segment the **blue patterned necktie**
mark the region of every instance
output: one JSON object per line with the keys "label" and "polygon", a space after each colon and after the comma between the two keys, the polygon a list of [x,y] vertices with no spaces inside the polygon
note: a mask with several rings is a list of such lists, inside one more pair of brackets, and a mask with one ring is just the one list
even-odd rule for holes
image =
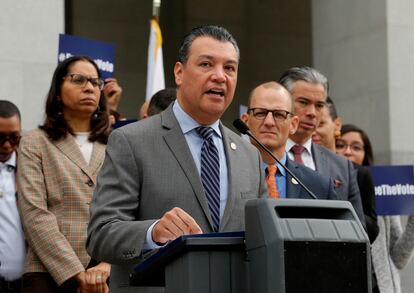
{"label": "blue patterned necktie", "polygon": [[199,127],[195,129],[199,135],[203,138],[203,142],[201,150],[201,179],[204,189],[213,223],[213,227],[216,232],[219,230],[220,216],[220,166],[219,155],[217,147],[213,144],[213,138],[214,130],[210,127]]}

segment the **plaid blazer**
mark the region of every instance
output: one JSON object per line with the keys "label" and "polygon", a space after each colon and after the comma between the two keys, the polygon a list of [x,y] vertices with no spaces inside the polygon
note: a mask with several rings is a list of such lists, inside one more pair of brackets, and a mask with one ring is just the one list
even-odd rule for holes
{"label": "plaid blazer", "polygon": [[25,265],[24,272],[49,272],[59,286],[77,273],[84,271],[90,260],[85,248],[89,218],[89,207],[96,181],[96,177],[103,162],[105,153],[105,145],[94,141],[90,165],[86,163],[73,137],[69,135],[64,139],[54,142],[48,139],[45,132],[37,128],[29,132],[22,137],[19,148],[17,180],[19,193],[19,203],[25,235],[29,245]]}

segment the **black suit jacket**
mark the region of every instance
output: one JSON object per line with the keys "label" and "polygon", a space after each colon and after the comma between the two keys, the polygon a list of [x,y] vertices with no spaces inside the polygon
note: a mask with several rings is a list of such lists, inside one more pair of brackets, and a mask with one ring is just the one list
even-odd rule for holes
{"label": "black suit jacket", "polygon": [[371,243],[375,240],[379,232],[379,226],[378,228],[377,218],[375,196],[375,191],[372,177],[369,169],[363,166],[354,163],[353,165],[357,171],[357,178],[358,186],[360,190],[361,197],[363,210],[365,218],[367,228],[367,232]]}

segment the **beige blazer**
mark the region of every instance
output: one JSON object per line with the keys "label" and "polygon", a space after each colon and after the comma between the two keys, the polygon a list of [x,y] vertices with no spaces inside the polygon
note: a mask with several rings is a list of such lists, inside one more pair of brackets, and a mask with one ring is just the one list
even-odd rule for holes
{"label": "beige blazer", "polygon": [[48,139],[44,131],[36,129],[24,135],[21,140],[19,149],[17,178],[19,194],[19,205],[26,238],[28,242],[28,251],[24,268],[24,272],[49,272],[58,285],[80,272],[88,265],[90,258],[85,249],[89,216],[89,207],[96,181],[96,177],[104,159],[105,146],[99,142],[94,142],[90,165],[86,163],[73,137],[69,135],[64,139],[54,143]]}

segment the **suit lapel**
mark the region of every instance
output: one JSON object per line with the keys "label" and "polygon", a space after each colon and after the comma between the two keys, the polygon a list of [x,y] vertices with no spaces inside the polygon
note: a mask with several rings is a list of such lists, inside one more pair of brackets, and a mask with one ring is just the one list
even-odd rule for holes
{"label": "suit lapel", "polygon": [[224,148],[225,153],[227,162],[228,184],[228,196],[223,216],[221,220],[220,227],[222,229],[230,219],[235,203],[237,191],[238,184],[236,184],[237,180],[236,175],[239,173],[232,170],[238,170],[237,149],[237,145],[230,136],[228,131],[223,127],[220,122],[220,127],[222,135]]}
{"label": "suit lapel", "polygon": [[172,103],[167,110],[161,113],[162,125],[165,128],[169,130],[164,136],[164,140],[168,146],[184,172],[191,185],[193,190],[204,213],[208,219],[212,229],[213,226],[208,205],[198,171],[195,163],[193,159],[189,159],[192,155],[189,148],[183,133],[172,111]]}
{"label": "suit lapel", "polygon": [[312,144],[312,153],[315,164],[315,170],[322,174],[327,175],[325,171],[329,169],[327,159],[325,155],[323,154],[322,150],[318,146],[313,143]]}
{"label": "suit lapel", "polygon": [[[96,185],[95,179],[98,172],[98,170],[101,166],[104,160],[105,152],[105,145],[102,144],[98,142],[94,142],[93,145],[93,150],[91,158],[90,163],[87,167],[87,168],[90,173],[91,174],[87,173],[88,175],[94,182]],[[90,175],[95,175],[91,177]]]}
{"label": "suit lapel", "polygon": [[[88,166],[83,156],[72,135],[67,134],[66,138],[60,140],[54,143],[59,150],[72,162],[76,165],[95,183],[95,177]],[[94,159],[97,159],[104,154],[104,146],[102,145],[96,149],[98,143],[94,143],[93,151],[91,159],[91,163],[93,167],[94,172],[99,166],[98,162],[102,162]]]}
{"label": "suit lapel", "polygon": [[[301,198],[303,197],[302,192],[302,188],[293,177],[286,172],[286,197],[289,198]],[[293,162],[287,158],[286,165],[300,180],[301,176],[301,173],[296,163]]]}

